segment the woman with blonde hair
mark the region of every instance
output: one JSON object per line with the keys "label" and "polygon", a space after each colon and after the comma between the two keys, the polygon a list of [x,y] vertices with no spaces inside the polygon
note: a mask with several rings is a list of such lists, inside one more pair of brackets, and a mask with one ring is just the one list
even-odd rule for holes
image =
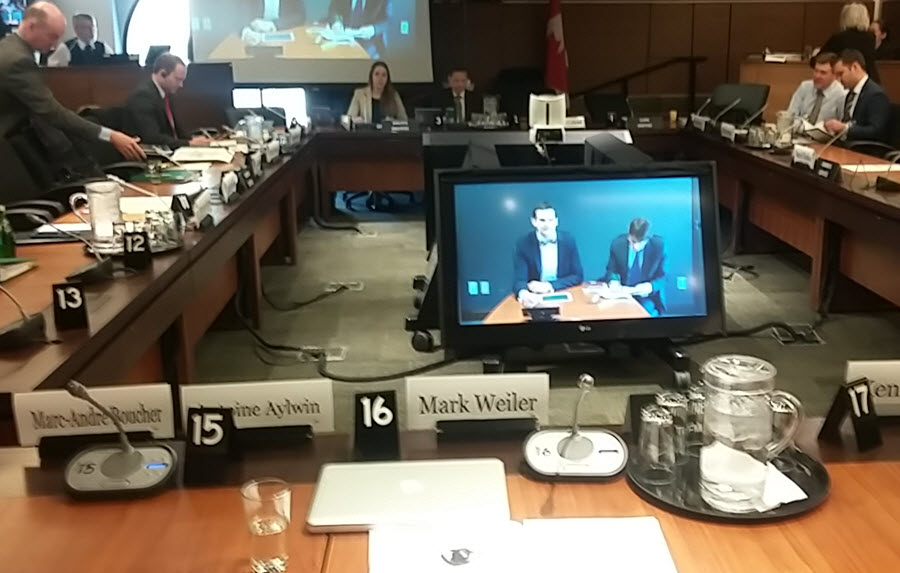
{"label": "woman with blonde hair", "polygon": [[867,7],[861,3],[855,2],[846,4],[842,9],[840,19],[840,31],[829,38],[818,52],[822,53],[829,52],[840,56],[843,51],[850,49],[857,50],[864,55],[866,70],[872,80],[880,83],[876,62],[875,36],[870,29],[870,17]]}

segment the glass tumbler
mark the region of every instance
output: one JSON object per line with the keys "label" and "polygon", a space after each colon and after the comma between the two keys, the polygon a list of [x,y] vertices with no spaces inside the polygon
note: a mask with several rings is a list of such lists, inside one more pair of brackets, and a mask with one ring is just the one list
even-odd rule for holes
{"label": "glass tumbler", "polygon": [[288,530],[291,518],[291,488],[285,481],[275,478],[262,478],[249,481],[242,486],[241,493],[246,521],[251,537],[250,565],[253,573],[282,573],[287,570],[289,558],[288,549]]}

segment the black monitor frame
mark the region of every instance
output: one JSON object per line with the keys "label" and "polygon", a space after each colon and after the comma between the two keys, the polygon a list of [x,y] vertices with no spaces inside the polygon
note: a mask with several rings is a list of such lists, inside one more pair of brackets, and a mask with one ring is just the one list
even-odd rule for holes
{"label": "black monitor frame", "polygon": [[[444,348],[460,356],[471,356],[519,347],[541,348],[551,344],[588,342],[602,343],[620,340],[658,340],[719,333],[724,329],[724,307],[719,238],[718,207],[715,164],[711,162],[661,162],[648,165],[620,166],[543,167],[489,170],[452,170],[439,172],[437,194],[437,213],[439,268],[441,340]],[[506,182],[563,181],[640,178],[698,177],[707,312],[706,316],[586,321],[582,322],[569,321],[494,325],[460,325],[459,317],[458,262],[454,188],[459,184]]]}

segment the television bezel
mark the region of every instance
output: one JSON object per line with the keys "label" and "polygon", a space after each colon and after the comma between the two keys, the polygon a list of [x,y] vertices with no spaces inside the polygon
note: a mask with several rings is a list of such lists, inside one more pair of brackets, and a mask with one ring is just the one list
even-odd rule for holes
{"label": "television bezel", "polygon": [[[724,330],[724,304],[721,265],[716,170],[714,162],[661,162],[644,165],[614,165],[512,168],[486,170],[468,169],[439,171],[436,203],[439,268],[441,340],[444,348],[459,355],[473,355],[518,347],[538,348],[561,343],[603,343],[618,340],[630,341],[668,339],[714,334]],[[707,313],[703,316],[691,316],[585,321],[570,321],[492,325],[463,325],[459,323],[459,299],[455,193],[455,186],[462,184],[655,178],[661,177],[696,177],[699,182],[699,195]]]}

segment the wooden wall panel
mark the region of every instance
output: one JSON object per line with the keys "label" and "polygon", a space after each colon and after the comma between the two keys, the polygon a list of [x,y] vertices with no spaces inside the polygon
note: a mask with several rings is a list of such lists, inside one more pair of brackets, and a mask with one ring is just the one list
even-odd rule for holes
{"label": "wooden wall panel", "polygon": [[699,56],[705,56],[708,60],[698,67],[698,91],[703,92],[711,91],[715,86],[726,81],[728,69],[729,39],[729,33],[731,25],[731,4],[696,4],[694,8],[693,39],[693,54]]}
{"label": "wooden wall panel", "polygon": [[[690,4],[652,4],[650,9],[648,61],[649,66],[672,57],[692,54],[693,34],[694,6]],[[685,93],[687,86],[687,66],[681,65],[656,72],[648,77],[648,93]]]}
{"label": "wooden wall panel", "polygon": [[[638,70],[647,65],[650,33],[650,4],[566,4],[563,9],[565,37],[568,51],[570,72],[569,79],[570,90],[576,92],[609,79]],[[646,93],[647,81],[645,77],[631,82],[629,89],[632,94]]]}
{"label": "wooden wall panel", "polygon": [[803,46],[809,46],[813,48],[821,47],[827,39],[839,29],[839,17],[843,4],[834,2],[816,2],[803,4],[804,14]]}
{"label": "wooden wall panel", "polygon": [[729,51],[729,68],[728,77],[736,79],[739,75],[740,64],[748,55],[761,52],[766,48],[776,51],[785,51],[800,52],[803,47],[803,3],[740,3],[732,5]]}
{"label": "wooden wall panel", "polygon": [[457,65],[466,65],[466,61],[472,61],[468,52],[468,45],[469,41],[465,21],[465,12],[461,3],[444,3],[436,4],[430,5],[431,25],[431,36],[434,72],[434,78],[436,82],[442,81],[450,67]]}

